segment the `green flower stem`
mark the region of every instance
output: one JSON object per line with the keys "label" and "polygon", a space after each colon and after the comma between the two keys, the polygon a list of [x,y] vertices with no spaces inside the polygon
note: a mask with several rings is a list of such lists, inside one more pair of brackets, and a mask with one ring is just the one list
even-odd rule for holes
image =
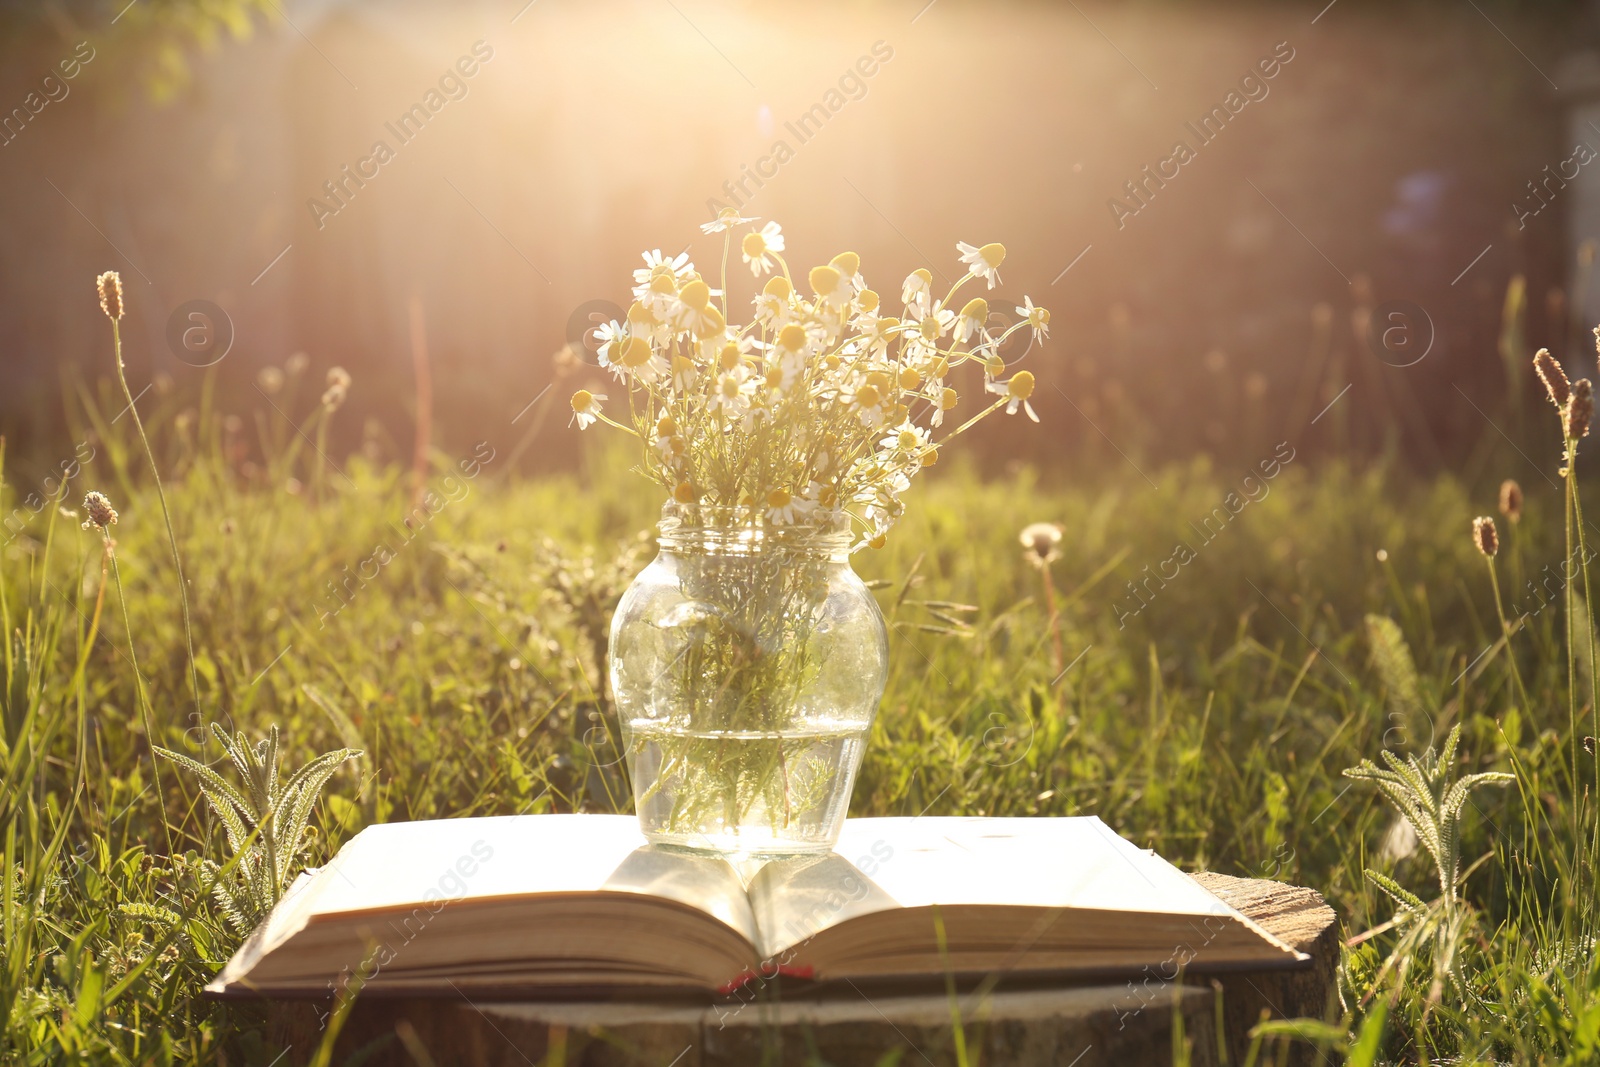
{"label": "green flower stem", "polygon": [[1505,613],[1494,557],[1486,557],[1492,587],[1498,615],[1506,648],[1506,654],[1522,706],[1525,712],[1531,714],[1532,704],[1511,645],[1512,628]]}
{"label": "green flower stem", "polygon": [[[117,378],[146,455],[157,491],[178,579],[181,610],[188,656],[188,672],[196,708],[204,717],[198,681],[190,611],[187,595],[187,585],[182,566],[181,557],[170,511],[154,454],[125,376],[118,320],[113,318],[112,325]],[[153,745],[155,739],[152,735],[150,740]]]}
{"label": "green flower stem", "polygon": [[[153,728],[149,698],[145,690],[133,640],[133,633],[113,542],[108,528],[102,528],[104,558],[108,560],[115,583],[122,615],[129,659],[134,675],[136,705],[140,712],[146,735],[146,742],[152,753],[151,761],[158,802],[163,808],[165,794],[161,779],[159,761],[155,759],[156,739]],[[169,823],[164,817],[160,820],[165,834],[168,856],[176,856]],[[96,623],[99,614],[97,604]]]}

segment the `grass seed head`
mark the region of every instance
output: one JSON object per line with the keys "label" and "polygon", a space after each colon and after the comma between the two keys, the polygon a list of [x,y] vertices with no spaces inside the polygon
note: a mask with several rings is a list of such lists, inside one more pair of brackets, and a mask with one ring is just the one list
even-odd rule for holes
{"label": "grass seed head", "polygon": [[1022,529],[1019,540],[1024,548],[1024,558],[1037,566],[1044,566],[1058,558],[1058,547],[1063,535],[1062,528],[1055,524],[1046,522],[1035,522]]}
{"label": "grass seed head", "polygon": [[1571,385],[1571,397],[1566,409],[1565,430],[1568,439],[1575,440],[1587,436],[1594,411],[1594,405],[1592,385],[1589,379],[1581,379]]}
{"label": "grass seed head", "polygon": [[119,320],[124,315],[123,289],[119,274],[115,271],[108,271],[99,275],[96,281],[100,304],[104,313],[113,321]]}
{"label": "grass seed head", "polygon": [[1522,514],[1524,499],[1523,492],[1518,482],[1513,479],[1507,479],[1501,483],[1499,494],[1499,510],[1508,520],[1514,524],[1519,522]]}
{"label": "grass seed head", "polygon": [[1477,548],[1485,557],[1492,558],[1498,554],[1498,535],[1496,526],[1492,517],[1482,516],[1474,519],[1473,524],[1473,537]]}
{"label": "grass seed head", "polygon": [[93,528],[104,530],[118,522],[118,514],[105,495],[97,491],[91,491],[86,495],[83,504],[88,517],[81,526],[86,530]]}
{"label": "grass seed head", "polygon": [[345,403],[352,380],[351,375],[340,366],[335,366],[327,372],[327,387],[321,399],[322,405],[330,412],[335,411]]}
{"label": "grass seed head", "polygon": [[1548,349],[1541,348],[1534,356],[1534,366],[1538,375],[1545,386],[1552,402],[1559,409],[1564,410],[1569,402],[1570,391],[1568,379],[1558,361],[1549,353]]}

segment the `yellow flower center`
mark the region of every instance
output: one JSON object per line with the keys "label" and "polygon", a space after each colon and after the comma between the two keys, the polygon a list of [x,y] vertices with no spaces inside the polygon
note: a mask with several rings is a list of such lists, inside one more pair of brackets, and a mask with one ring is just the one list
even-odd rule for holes
{"label": "yellow flower center", "polygon": [[1033,326],[1048,326],[1050,319],[1050,313],[1047,309],[1040,307],[1035,307],[1030,316],[1030,321]]}
{"label": "yellow flower center", "polygon": [[859,272],[860,260],[859,255],[853,252],[847,251],[837,255],[830,261],[832,266],[836,267],[844,276],[854,276]]}
{"label": "yellow flower center", "polygon": [[885,534],[880,534],[867,541],[868,546],[874,549],[880,549],[884,547],[887,539]]}
{"label": "yellow flower center", "polygon": [[690,503],[694,501],[696,496],[694,488],[689,482],[685,481],[679,483],[674,491],[674,496],[675,500],[681,503]]}
{"label": "yellow flower center", "polygon": [[726,329],[726,322],[721,313],[714,307],[707,306],[699,309],[700,315],[700,321],[693,331],[695,336],[702,339],[719,335]]}
{"label": "yellow flower center", "polygon": [[1028,371],[1017,372],[1007,385],[1010,396],[1016,399],[1026,401],[1035,390],[1035,377]]}
{"label": "yellow flower center", "polygon": [[985,361],[986,372],[993,378],[997,379],[1005,373],[1006,367],[1004,360],[996,353],[991,353]]}
{"label": "yellow flower center", "polygon": [[938,461],[938,452],[936,448],[929,447],[922,457],[922,462],[924,466],[930,466],[935,465]]}
{"label": "yellow flower center", "polygon": [[855,399],[857,404],[862,407],[868,408],[877,406],[881,399],[879,392],[872,384],[862,386],[856,393]]}
{"label": "yellow flower center", "polygon": [[722,396],[726,399],[730,400],[735,399],[740,395],[741,389],[741,384],[733,375],[727,375],[721,381],[719,387]]}
{"label": "yellow flower center", "polygon": [[674,354],[671,359],[671,370],[674,375],[685,375],[691,373],[694,369],[694,363],[686,357],[679,354]]}
{"label": "yellow flower center", "polygon": [[736,344],[728,343],[722,348],[719,358],[719,368],[725,372],[731,371],[741,364],[742,356]]}
{"label": "yellow flower center", "polygon": [[928,377],[935,380],[944,378],[949,372],[949,365],[948,360],[944,357],[940,355],[931,365],[928,372]]}
{"label": "yellow flower center", "polygon": [[841,359],[836,355],[830,354],[822,359],[822,365],[825,370],[830,371],[836,370],[841,364]]}
{"label": "yellow flower center", "polygon": [[984,245],[979,250],[979,255],[991,269],[998,268],[1006,257],[1006,247],[1002,244],[997,242]]}
{"label": "yellow flower center", "polygon": [[628,309],[627,318],[630,326],[635,323],[642,323],[647,325],[654,324],[656,320],[652,312],[636,300]]}
{"label": "yellow flower center", "polygon": [[709,302],[710,298],[709,286],[702,280],[695,280],[684,285],[680,292],[680,298],[686,306],[698,310],[704,309]]}
{"label": "yellow flower center", "polygon": [[900,449],[906,451],[911,451],[919,447],[921,442],[917,434],[909,429],[900,431],[897,440],[897,444]]}
{"label": "yellow flower center", "polygon": [[656,430],[658,436],[663,437],[670,437],[676,434],[677,430],[675,422],[670,415],[663,415],[658,422]]}
{"label": "yellow flower center", "polygon": [[955,389],[947,387],[943,390],[940,399],[940,405],[941,409],[947,411],[952,410],[957,406],[958,400],[958,395]]}
{"label": "yellow flower center", "polygon": [[803,327],[795,323],[791,323],[784,326],[779,332],[778,341],[781,346],[792,351],[800,351],[806,343],[806,333]]}
{"label": "yellow flower center", "polygon": [[777,388],[781,387],[783,376],[783,372],[781,368],[775,366],[768,371],[765,378],[766,384],[773,388]]}
{"label": "yellow flower center", "polygon": [[919,372],[913,368],[908,367],[901,370],[899,377],[899,383],[902,389],[908,390],[913,389],[919,384],[920,378]]}
{"label": "yellow flower center", "polygon": [[744,255],[752,259],[757,259],[763,256],[767,249],[767,244],[761,233],[757,232],[746,234],[742,241],[742,248]]}
{"label": "yellow flower center", "polygon": [[775,489],[767,494],[767,502],[769,507],[774,508],[783,508],[789,506],[792,501],[792,496],[788,491],[781,489]]}
{"label": "yellow flower center", "polygon": [[857,302],[862,311],[869,313],[876,311],[880,305],[880,298],[878,293],[871,289],[865,289],[858,295]]}
{"label": "yellow flower center", "polygon": [[667,273],[657,273],[652,279],[650,285],[651,291],[662,295],[671,295],[677,292],[677,284],[671,275]]}
{"label": "yellow flower center", "polygon": [[926,268],[918,268],[912,272],[912,277],[917,278],[920,282],[919,288],[925,291],[931,286],[932,278],[931,272]]}
{"label": "yellow flower center", "polygon": [[781,275],[774,275],[765,285],[762,291],[765,295],[779,299],[786,300],[793,292],[792,286],[787,278]]}
{"label": "yellow flower center", "polygon": [[811,269],[809,273],[809,281],[814,292],[820,296],[828,296],[837,290],[841,276],[839,270],[830,266],[819,266]]}
{"label": "yellow flower center", "polygon": [[891,380],[888,374],[882,371],[875,371],[868,374],[865,379],[867,384],[881,393],[889,388]]}
{"label": "yellow flower center", "polygon": [[988,304],[984,298],[973,298],[962,308],[961,316],[981,324],[988,319]]}
{"label": "yellow flower center", "polygon": [[937,317],[933,315],[928,315],[922,319],[919,325],[919,332],[924,340],[933,341],[939,337],[941,330]]}
{"label": "yellow flower center", "polygon": [[580,389],[574,393],[571,399],[571,407],[575,413],[587,413],[594,404],[593,394],[587,390]]}
{"label": "yellow flower center", "polygon": [[646,364],[651,359],[651,349],[648,343],[642,337],[631,336],[621,343],[620,350],[615,361],[626,367],[637,368]]}

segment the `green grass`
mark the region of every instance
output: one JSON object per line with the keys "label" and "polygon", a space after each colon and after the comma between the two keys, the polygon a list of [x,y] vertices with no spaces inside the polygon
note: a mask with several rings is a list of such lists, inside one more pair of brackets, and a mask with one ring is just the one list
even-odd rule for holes
{"label": "green grass", "polygon": [[[953,461],[930,473],[888,547],[856,557],[891,623],[891,676],[851,807],[856,814],[1096,815],[1181,866],[1300,883],[1325,893],[1351,937],[1391,921],[1396,906],[1362,875],[1371,866],[1427,902],[1441,893],[1424,848],[1396,849],[1396,816],[1372,788],[1341,773],[1386,748],[1414,755],[1461,725],[1460,771],[1514,771],[1515,785],[1475,792],[1461,827],[1462,907],[1442,934],[1416,919],[1368,938],[1343,959],[1345,1015],[1298,1032],[1349,1062],[1592,1062],[1600,1047],[1600,963],[1594,950],[1593,808],[1574,809],[1595,787],[1592,758],[1575,752],[1560,598],[1510,639],[1531,699],[1518,701],[1484,564],[1468,537],[1470,517],[1493,510],[1492,486],[1474,491],[1447,476],[1421,485],[1380,466],[1362,471],[1298,458],[1207,545],[1193,529],[1239,482],[1203,459],[1150,472],[1156,489],[1123,467],[1063,487],[1024,472],[990,481]],[[257,1007],[208,1003],[197,994],[239,941],[207,887],[231,855],[190,774],[152,762],[152,744],[215,762],[200,727],[214,719],[260,739],[276,723],[291,768],[339,746],[366,753],[335,774],[313,816],[312,863],[370,822],[538,811],[630,810],[629,786],[608,744],[601,670],[610,606],[645,560],[657,499],[615,454],[591,458],[592,478],[514,479],[506,442],[435,460],[436,511],[415,511],[406,472],[341,455],[339,474],[265,418],[257,461],[248,469],[211,413],[179,425],[175,396],[150,421],[188,578],[202,707],[193,704],[172,560],[156,496],[127,423],[105,425],[66,505],[99,488],[122,512],[113,532],[128,622],[96,534],[46,506],[0,552],[0,619],[6,639],[3,691],[3,1057],[16,1063],[270,1062],[276,1054]],[[1521,526],[1501,525],[1500,578],[1508,602],[1562,552],[1562,494],[1523,467],[1530,500]],[[1023,560],[1017,531],[1042,519],[1067,530],[1054,571],[1064,672],[1057,666],[1039,571]],[[1134,616],[1127,581],[1171,558],[1180,540],[1195,552]],[[1579,649],[1577,732],[1593,733],[1584,648]],[[30,487],[10,470],[0,513],[10,516]],[[148,736],[129,653],[136,653],[150,700]],[[1263,1063],[1295,1037],[1264,1034]]]}

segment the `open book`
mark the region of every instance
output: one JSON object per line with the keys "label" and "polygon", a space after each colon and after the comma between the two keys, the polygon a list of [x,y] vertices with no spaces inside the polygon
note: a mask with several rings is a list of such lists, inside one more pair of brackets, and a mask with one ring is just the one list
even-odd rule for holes
{"label": "open book", "polygon": [[1121,839],[1097,818],[879,818],[847,820],[834,853],[737,866],[724,859],[649,846],[631,816],[535,815],[374,825],[355,836],[327,866],[302,877],[207,989],[214,995],[326,996],[339,984],[358,983],[364,994],[545,996],[593,990],[730,990],[758,974],[852,980],[969,974],[1111,975],[1164,967],[1164,973],[1295,967],[1307,960],[1158,857]]}

